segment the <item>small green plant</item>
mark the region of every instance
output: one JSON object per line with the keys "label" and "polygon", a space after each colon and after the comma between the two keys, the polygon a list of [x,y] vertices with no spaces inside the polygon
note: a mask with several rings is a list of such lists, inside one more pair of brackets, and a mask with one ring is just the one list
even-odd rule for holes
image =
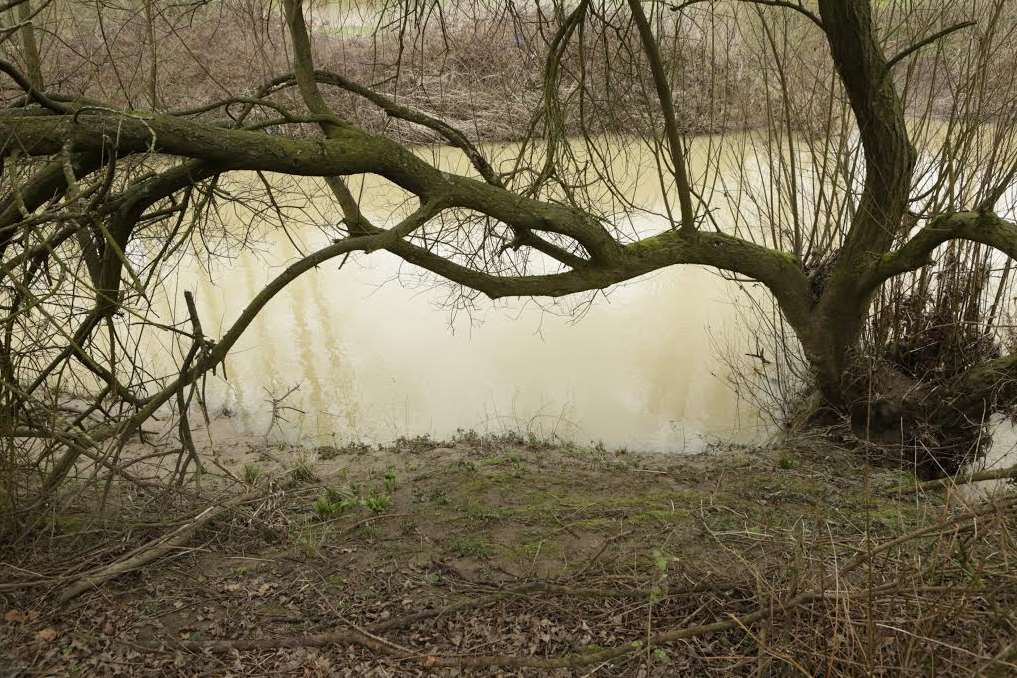
{"label": "small green plant", "polygon": [[388,509],[391,504],[391,497],[386,494],[373,493],[364,499],[363,500],[363,505],[375,514],[379,514]]}
{"label": "small green plant", "polygon": [[475,538],[462,537],[454,540],[450,545],[453,552],[460,557],[466,557],[483,558],[491,555],[492,551],[490,544]]}
{"label": "small green plant", "polygon": [[244,482],[252,485],[257,483],[263,476],[264,472],[260,467],[255,464],[248,463],[243,466],[242,471]]}
{"label": "small green plant", "polygon": [[461,428],[458,428],[452,440],[453,443],[462,443],[477,446],[481,446],[484,442],[481,436],[473,429],[465,430]]}
{"label": "small green plant", "polygon": [[324,526],[318,526],[311,524],[306,524],[299,527],[296,533],[294,542],[305,558],[314,559],[321,557],[321,549],[323,545],[330,542],[334,534],[330,525],[326,523]]}
{"label": "small green plant", "polygon": [[[364,507],[376,514],[382,513],[390,507],[392,502],[391,495],[378,489],[372,489],[369,494],[365,495],[358,484],[352,484],[345,491],[330,487],[325,488],[324,493],[318,496],[312,504],[312,508],[319,518],[323,519],[340,515],[358,507]],[[387,479],[386,487],[390,486]]]}
{"label": "small green plant", "polygon": [[319,517],[324,519],[333,515],[337,512],[337,506],[328,500],[326,496],[323,495],[316,498],[312,505],[313,510]]}
{"label": "small green plant", "polygon": [[312,505],[313,510],[320,518],[324,519],[340,515],[357,506],[359,502],[355,496],[348,495],[333,488],[326,488],[325,493],[317,497]]}
{"label": "small green plant", "polygon": [[393,467],[390,466],[386,471],[384,478],[384,484],[386,492],[391,493],[395,491],[397,485],[396,482],[396,475]]}

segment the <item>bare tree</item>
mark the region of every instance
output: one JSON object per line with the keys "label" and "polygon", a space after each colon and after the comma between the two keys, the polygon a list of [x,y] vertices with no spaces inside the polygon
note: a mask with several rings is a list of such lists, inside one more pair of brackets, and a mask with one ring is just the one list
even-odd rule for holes
{"label": "bare tree", "polygon": [[[1016,16],[1005,0],[956,3],[854,0],[613,3],[597,0],[520,7],[515,3],[370,3],[362,35],[346,41],[313,36],[302,0],[284,0],[282,13],[267,5],[166,6],[147,0],[135,9],[44,6],[53,47],[38,66],[35,40],[12,41],[33,24],[27,2],[13,2],[27,19],[0,34],[9,57],[0,66],[12,84],[0,120],[4,165],[0,228],[4,312],[0,365],[4,437],[29,455],[49,495],[80,459],[130,479],[118,450],[159,409],[175,402],[185,448],[188,406],[202,377],[218,367],[264,305],[291,281],[330,260],[383,249],[455,285],[464,304],[474,295],[563,297],[598,290],[677,264],[699,264],[766,287],[797,342],[824,403],[841,412],[873,398],[861,351],[873,308],[892,281],[921,274],[950,243],[967,242],[1017,257],[1017,226],[1006,203],[1017,171]],[[296,261],[258,293],[222,337],[207,337],[190,298],[187,317],[169,325],[154,318],[150,296],[184,249],[216,256],[216,244],[247,241],[223,226],[220,207],[235,200],[286,227],[294,219],[276,200],[275,175],[321,178],[337,215],[321,226],[332,242]],[[1002,355],[935,383],[898,388],[887,401],[890,419],[977,422],[1012,402],[1017,355]],[[509,62],[516,99],[477,104],[443,99],[442,84],[463,75],[464,30],[482,34],[486,55]],[[373,223],[349,181],[362,174],[379,175],[412,196],[412,205],[394,225]],[[230,72],[222,53],[201,53],[183,35],[231,12],[250,39],[231,43],[251,58]],[[510,107],[524,133],[510,161],[494,162],[477,141],[491,117],[461,113]],[[179,367],[171,374],[155,374],[137,349],[140,331],[168,332],[182,341]],[[457,172],[431,164],[408,139],[438,140],[461,150],[470,166]],[[175,69],[155,64],[190,59],[219,98],[195,100],[194,89],[167,84]],[[646,180],[611,135],[623,131],[654,157],[654,175]],[[630,197],[633,179],[656,183],[664,199],[661,210],[638,204]],[[129,52],[109,37],[114,16],[125,34],[134,21],[139,51]],[[76,52],[65,37],[75,31],[98,41]],[[957,458],[932,458],[941,472],[955,470]],[[705,146],[706,166],[691,163],[692,152]],[[315,50],[327,52],[331,66],[319,67]]]}

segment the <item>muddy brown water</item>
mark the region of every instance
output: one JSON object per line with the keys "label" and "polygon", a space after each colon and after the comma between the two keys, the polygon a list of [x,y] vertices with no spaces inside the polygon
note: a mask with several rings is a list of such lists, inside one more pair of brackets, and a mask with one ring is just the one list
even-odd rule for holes
{"label": "muddy brown water", "polygon": [[[235,426],[247,433],[267,431],[272,423],[271,399],[298,387],[283,403],[272,436],[309,444],[351,440],[383,442],[402,436],[450,437],[460,429],[489,433],[513,432],[653,450],[695,451],[711,439],[750,441],[761,437],[760,421],[751,405],[740,400],[727,382],[731,368],[725,355],[746,363],[736,287],[705,267],[675,267],[614,288],[606,294],[581,296],[556,305],[543,300],[477,300],[470,311],[449,308],[449,289],[385,252],[325,264],[294,281],[268,305],[232,351],[227,364],[227,381],[214,376],[207,387],[211,407],[235,413]],[[194,290],[206,333],[220,336],[260,288],[299,255],[328,242],[321,226],[338,218],[320,182],[279,177],[278,196],[290,216],[286,231],[264,224],[258,244],[234,257],[215,260],[189,255],[176,266],[158,302],[164,317],[184,317],[182,290]],[[406,195],[386,181],[373,177],[353,182],[366,211],[380,222],[403,209]],[[627,151],[647,173],[628,174],[633,202],[663,212],[661,190],[653,172],[653,156],[635,145]],[[227,225],[238,233],[259,220],[253,207],[225,211]],[[458,150],[420,150],[444,168],[464,163]],[[659,232],[663,221],[644,213],[626,227],[639,232]],[[147,343],[153,356],[179,350],[163,337]],[[487,148],[494,157],[515,151],[510,145]]]}

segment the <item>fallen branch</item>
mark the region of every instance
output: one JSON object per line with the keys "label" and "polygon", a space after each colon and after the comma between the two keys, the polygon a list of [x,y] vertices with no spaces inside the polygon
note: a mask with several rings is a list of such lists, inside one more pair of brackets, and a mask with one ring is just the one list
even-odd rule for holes
{"label": "fallen branch", "polygon": [[899,488],[901,491],[910,490],[916,491],[947,488],[974,482],[1007,479],[1017,479],[1017,466],[1003,469],[981,471],[965,476],[954,476],[917,483],[913,486]]}
{"label": "fallen branch", "polygon": [[186,545],[197,531],[217,517],[261,496],[264,492],[259,490],[235,498],[221,505],[208,507],[199,513],[187,523],[167,534],[150,541],[113,563],[79,578],[62,592],[59,597],[60,602],[67,602],[88,590],[96,587],[109,580],[126,573],[141,568]]}

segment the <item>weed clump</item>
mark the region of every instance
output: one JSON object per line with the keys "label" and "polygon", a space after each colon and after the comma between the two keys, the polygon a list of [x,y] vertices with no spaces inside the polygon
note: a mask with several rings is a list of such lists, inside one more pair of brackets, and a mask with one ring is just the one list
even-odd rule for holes
{"label": "weed clump", "polygon": [[391,471],[386,474],[384,486],[371,488],[364,492],[360,486],[354,484],[343,490],[327,487],[323,493],[316,497],[312,505],[312,510],[319,519],[324,520],[340,516],[358,508],[364,508],[375,514],[381,514],[387,511],[392,505],[392,493],[395,489],[395,474]]}

